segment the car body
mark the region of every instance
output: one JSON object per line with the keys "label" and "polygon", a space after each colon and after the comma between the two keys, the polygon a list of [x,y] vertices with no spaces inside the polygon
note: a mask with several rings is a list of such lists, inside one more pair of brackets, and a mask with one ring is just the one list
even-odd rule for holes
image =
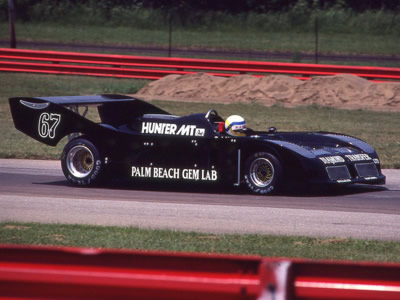
{"label": "car body", "polygon": [[[62,169],[68,181],[76,185],[84,186],[97,185],[110,178],[121,178],[139,182],[168,182],[177,186],[192,183],[201,183],[214,185],[225,184],[233,186],[246,185],[253,193],[268,194],[282,188],[292,182],[303,184],[316,183],[324,183],[340,185],[354,183],[385,184],[385,177],[382,173],[378,156],[374,149],[364,141],[347,135],[327,132],[279,132],[273,126],[266,131],[250,131],[244,136],[231,136],[224,131],[224,121],[215,110],[183,116],[175,116],[147,102],[124,95],[94,95],[88,96],[43,97],[18,97],[9,99],[10,105],[15,127],[29,136],[47,145],[54,146],[65,136],[73,137],[66,145],[61,157]],[[84,117],[89,106],[96,106],[101,122],[94,122]],[[79,107],[86,107],[83,113],[79,113]]]}

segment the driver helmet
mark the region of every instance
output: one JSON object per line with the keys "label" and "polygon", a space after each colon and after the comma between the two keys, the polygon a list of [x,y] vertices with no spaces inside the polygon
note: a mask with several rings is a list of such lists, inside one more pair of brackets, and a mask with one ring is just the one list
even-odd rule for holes
{"label": "driver helmet", "polygon": [[242,117],[238,115],[231,115],[226,119],[225,124],[225,131],[229,134],[235,136],[245,136],[245,133],[244,133],[247,129],[246,123],[243,117]]}

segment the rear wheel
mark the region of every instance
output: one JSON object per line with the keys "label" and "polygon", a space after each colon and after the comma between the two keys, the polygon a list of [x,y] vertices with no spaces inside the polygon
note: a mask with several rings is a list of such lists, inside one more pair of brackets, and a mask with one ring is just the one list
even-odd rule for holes
{"label": "rear wheel", "polygon": [[282,167],[278,159],[273,155],[266,152],[259,152],[252,155],[247,159],[245,167],[245,173],[244,178],[247,185],[250,190],[255,193],[260,194],[269,194],[273,192],[278,190],[282,182]]}
{"label": "rear wheel", "polygon": [[82,138],[78,138],[71,141],[65,146],[61,159],[62,169],[64,174],[68,181],[76,185],[85,186],[89,186],[99,184],[104,177],[104,168],[100,154],[95,145],[86,139]]}

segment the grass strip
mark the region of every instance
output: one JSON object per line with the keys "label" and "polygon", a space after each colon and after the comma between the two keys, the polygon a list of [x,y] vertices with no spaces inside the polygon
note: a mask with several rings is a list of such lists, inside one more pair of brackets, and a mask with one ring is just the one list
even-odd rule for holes
{"label": "grass strip", "polygon": [[338,260],[372,261],[387,262],[400,262],[400,243],[391,241],[360,240],[348,238],[316,238],[297,236],[279,236],[248,234],[241,235],[237,234],[218,234],[142,229],[131,227],[111,227],[83,225],[48,224],[4,222],[0,225],[0,243],[31,245],[43,245],[125,249],[155,250],[160,251],[218,253],[227,254],[254,255],[278,257]]}
{"label": "grass strip", "polygon": [[[246,51],[251,50],[257,50],[279,52],[289,52],[297,53],[293,61],[299,60],[300,53],[315,53],[315,36],[314,31],[290,31],[282,32],[278,31],[232,30],[223,31],[218,29],[196,30],[178,29],[172,32],[172,47],[189,48],[220,49],[229,49]],[[102,45],[157,46],[168,47],[169,43],[168,27],[161,27],[157,29],[134,28],[127,26],[108,26],[76,24],[63,24],[43,22],[43,23],[16,23],[17,41],[37,41],[63,43],[85,43]],[[398,55],[400,48],[400,35],[381,33],[377,34],[371,33],[362,33],[334,32],[328,31],[319,33],[319,53],[330,54],[359,54],[382,55]],[[0,22],[0,40],[7,41],[9,34],[9,26],[7,22]]]}
{"label": "grass strip", "polygon": [[[212,108],[216,109],[223,118],[240,113],[246,120],[249,127],[258,130],[265,130],[270,126],[275,126],[280,131],[329,131],[343,133],[358,137],[368,142],[376,149],[385,168],[400,168],[400,147],[399,134],[400,122],[399,113],[391,112],[381,112],[358,110],[343,110],[314,106],[306,106],[294,108],[286,108],[279,106],[266,107],[257,103],[249,104],[229,104],[199,103],[164,101],[151,101],[156,105],[176,115],[183,115],[192,113],[205,112]],[[111,93],[131,94],[136,92],[148,82],[143,80],[67,76],[39,75],[8,73],[0,73],[0,136],[0,157],[8,158],[58,159],[67,139],[62,140],[57,147],[49,147],[30,138],[15,129],[12,120],[8,103],[8,97],[25,96],[34,96],[79,95]]]}

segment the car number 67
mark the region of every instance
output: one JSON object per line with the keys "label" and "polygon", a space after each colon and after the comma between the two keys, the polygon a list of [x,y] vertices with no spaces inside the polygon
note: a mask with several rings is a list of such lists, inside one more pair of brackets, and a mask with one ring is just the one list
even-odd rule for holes
{"label": "car number 67", "polygon": [[40,137],[45,138],[50,137],[48,138],[53,139],[55,136],[55,132],[57,127],[60,123],[61,119],[61,115],[60,114],[56,114],[50,113],[52,114],[46,113],[42,113],[39,118],[38,128],[38,132]]}

